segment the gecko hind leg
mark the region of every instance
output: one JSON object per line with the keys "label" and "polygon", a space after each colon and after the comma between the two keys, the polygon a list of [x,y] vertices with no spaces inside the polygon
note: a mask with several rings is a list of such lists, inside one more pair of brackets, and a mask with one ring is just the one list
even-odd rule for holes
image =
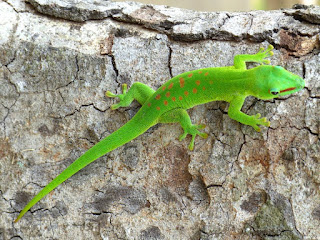
{"label": "gecko hind leg", "polygon": [[185,132],[178,137],[180,141],[184,139],[188,134],[192,135],[192,138],[188,147],[190,150],[194,150],[194,145],[195,137],[198,135],[203,138],[207,138],[209,135],[198,130],[206,128],[204,124],[197,125],[193,124],[192,123],[188,114],[186,110],[181,108],[177,108],[179,109],[174,109],[167,112],[160,116],[159,121],[159,123],[174,123],[179,122],[184,131]]}
{"label": "gecko hind leg", "polygon": [[142,106],[147,100],[155,91],[156,90],[154,90],[148,86],[139,82],[135,82],[127,92],[127,84],[123,84],[122,87],[122,94],[118,94],[118,95],[114,94],[109,91],[106,92],[106,96],[114,98],[117,97],[120,99],[120,102],[111,106],[111,109],[114,110],[120,107],[125,107],[129,106],[132,102],[133,100],[137,100]]}

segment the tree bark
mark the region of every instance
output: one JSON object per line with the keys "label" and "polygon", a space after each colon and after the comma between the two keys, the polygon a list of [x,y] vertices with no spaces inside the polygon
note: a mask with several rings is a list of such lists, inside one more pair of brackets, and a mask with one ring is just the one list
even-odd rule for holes
{"label": "tree bark", "polygon": [[[0,226],[0,239],[307,239],[317,239],[320,235],[320,103],[319,7],[296,5],[292,9],[273,11],[231,12],[196,12],[188,10],[129,2],[53,0],[0,0]],[[251,115],[259,112],[271,121],[271,127],[260,132],[229,119],[226,102],[214,102],[195,107],[189,111],[193,123],[206,124],[207,139],[196,138],[195,150],[191,152],[187,149],[189,139],[179,142],[176,138],[183,132],[178,124],[157,125],[136,139],[95,161],[61,185],[38,203],[16,224],[12,223],[18,213],[37,192],[91,146],[126,123],[140,109],[138,103],[114,111],[109,107],[117,101],[105,97],[105,91],[120,92],[122,83],[131,84],[139,80],[155,89],[177,74],[194,69],[232,65],[234,55],[246,53],[255,53],[260,47],[275,46],[272,65],[280,65],[304,78],[307,84],[303,90],[290,96],[269,101],[248,98],[242,110]]]}

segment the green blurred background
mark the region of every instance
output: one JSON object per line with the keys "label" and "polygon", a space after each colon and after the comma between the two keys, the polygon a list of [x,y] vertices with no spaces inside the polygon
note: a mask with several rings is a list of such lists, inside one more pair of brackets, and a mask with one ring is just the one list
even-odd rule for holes
{"label": "green blurred background", "polygon": [[[238,11],[261,10],[273,10],[283,8],[291,8],[295,4],[299,3],[309,5],[311,4],[316,5],[320,5],[320,0],[136,0],[137,2],[153,4],[160,5],[165,5],[182,8],[190,9],[200,11]],[[124,0],[114,0],[117,1],[126,1]]]}

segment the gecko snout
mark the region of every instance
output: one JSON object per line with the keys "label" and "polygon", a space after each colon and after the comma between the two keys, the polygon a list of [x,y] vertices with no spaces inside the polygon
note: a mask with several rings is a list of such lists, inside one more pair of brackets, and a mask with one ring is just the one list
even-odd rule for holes
{"label": "gecko snout", "polygon": [[297,86],[296,88],[300,90],[304,88],[305,84],[305,82],[303,78],[299,77],[298,77],[294,80],[296,80]]}

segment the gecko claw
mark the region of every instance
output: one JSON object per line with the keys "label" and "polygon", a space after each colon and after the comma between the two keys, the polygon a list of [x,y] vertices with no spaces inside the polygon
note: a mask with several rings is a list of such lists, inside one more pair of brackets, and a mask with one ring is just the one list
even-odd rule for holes
{"label": "gecko claw", "polygon": [[261,128],[257,125],[262,125],[268,127],[270,127],[270,123],[265,117],[261,118],[261,114],[260,113],[256,113],[258,114],[252,116],[252,124],[249,124],[258,132],[262,131],[261,130]]}
{"label": "gecko claw", "polygon": [[107,91],[106,94],[107,97],[112,97],[113,98],[118,96],[109,91]]}
{"label": "gecko claw", "polygon": [[256,126],[254,128],[257,132],[261,132],[261,128]]}
{"label": "gecko claw", "polygon": [[192,125],[189,127],[185,129],[184,128],[184,133],[179,136],[179,139],[180,141],[184,139],[188,134],[192,135],[192,138],[188,147],[190,151],[194,149],[194,145],[195,137],[198,135],[202,138],[206,139],[208,136],[208,134],[206,133],[200,132],[199,129],[204,129],[206,126],[203,124],[199,124],[201,125]]}
{"label": "gecko claw", "polygon": [[112,110],[115,110],[119,108],[120,107],[122,107],[118,104],[113,104],[111,107]]}
{"label": "gecko claw", "polygon": [[186,132],[185,132],[179,136],[179,141],[181,141],[186,138],[186,137],[188,133]]}
{"label": "gecko claw", "polygon": [[113,97],[111,98],[118,97],[122,100],[121,97],[122,99],[124,95],[125,96],[127,92],[127,84],[122,84],[122,94],[118,95],[111,93],[113,92],[108,91],[106,92],[106,96],[109,97]]}
{"label": "gecko claw", "polygon": [[271,63],[270,60],[266,60],[266,58],[273,56],[274,54],[272,50],[273,49],[275,48],[271,45],[269,45],[267,49],[266,49],[262,47],[259,50],[257,54],[255,54],[255,56],[257,60],[257,62],[261,63],[262,64],[269,64]]}
{"label": "gecko claw", "polygon": [[124,103],[124,99],[127,93],[127,84],[122,84],[122,94],[117,95],[112,93],[113,92],[107,91],[106,94],[107,97],[111,97],[113,98],[118,97],[120,100],[121,101],[117,104],[112,105],[111,108],[113,110],[118,109],[120,107],[127,106],[126,103],[125,101]]}

